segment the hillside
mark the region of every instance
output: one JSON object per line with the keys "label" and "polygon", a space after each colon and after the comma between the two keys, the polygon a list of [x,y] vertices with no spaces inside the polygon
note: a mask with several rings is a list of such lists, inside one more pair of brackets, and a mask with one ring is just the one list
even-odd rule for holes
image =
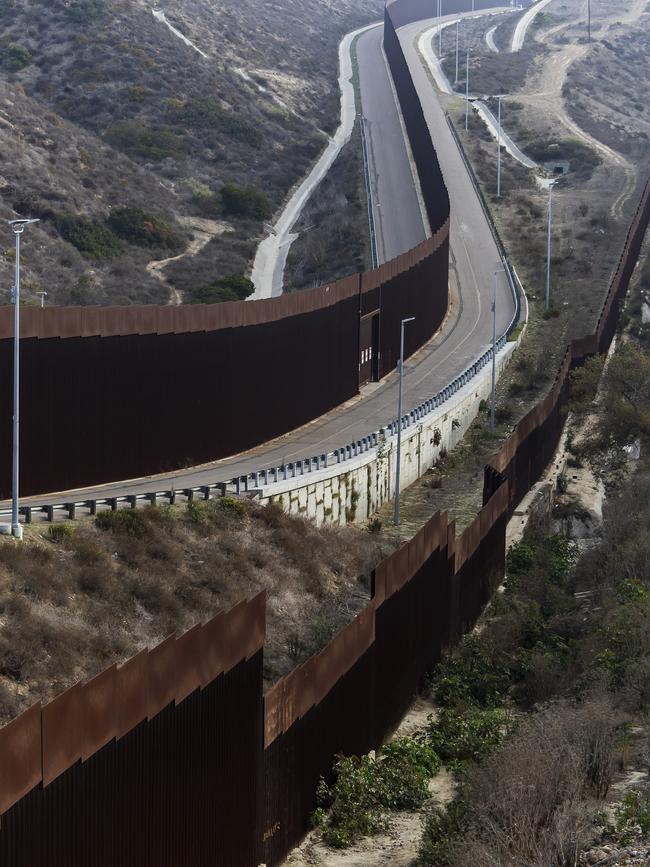
{"label": "hillside", "polygon": [[[30,234],[25,253],[25,297],[34,301],[40,288],[48,292],[48,304],[162,303],[184,300],[219,300],[246,293],[246,283],[226,279],[245,275],[262,230],[262,221],[270,217],[319,152],[338,119],[337,46],[343,33],[380,15],[382,0],[310,0],[269,4],[256,0],[167,0],[156,7],[140,0],[0,0],[0,146],[5,157],[0,174],[0,218],[29,214],[43,220]],[[8,299],[13,257],[9,231],[0,241],[0,302]],[[162,268],[147,268],[150,262],[180,257]]]}

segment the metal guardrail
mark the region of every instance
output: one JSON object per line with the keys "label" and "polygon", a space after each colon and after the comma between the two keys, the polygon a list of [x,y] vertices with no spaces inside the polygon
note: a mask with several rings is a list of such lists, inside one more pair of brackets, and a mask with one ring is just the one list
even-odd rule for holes
{"label": "metal guardrail", "polygon": [[[397,433],[399,424],[397,419],[359,439],[345,444],[331,452],[310,457],[278,466],[271,467],[233,478],[230,482],[219,482],[197,487],[62,503],[50,505],[20,507],[20,513],[27,525],[33,523],[35,515],[43,515],[50,523],[58,515],[72,519],[76,519],[78,510],[85,510],[88,516],[96,515],[100,507],[115,511],[124,504],[134,509],[141,503],[155,504],[161,498],[173,506],[180,497],[187,503],[192,502],[198,494],[205,500],[209,500],[213,491],[223,496],[230,490],[236,494],[251,493],[269,485],[311,474],[351,460],[379,446]],[[500,253],[515,302],[515,312],[511,322],[496,344],[496,353],[503,349],[517,326],[521,317],[523,288],[508,258],[473,169],[467,158],[461,142],[448,114],[446,114],[448,123],[474,187]],[[442,406],[461,388],[472,380],[493,359],[491,347],[461,374],[434,396],[426,400],[402,417],[402,432]],[[11,509],[0,510],[0,517],[10,516]],[[367,163],[364,159],[367,180],[370,184]],[[366,144],[362,120],[361,129],[365,148]]]}
{"label": "metal guardrail", "polygon": [[[234,478],[231,483],[237,494],[259,490],[269,485],[311,474],[351,460],[379,446],[398,432],[399,420],[395,420],[362,438],[342,446],[328,453],[265,469]],[[402,416],[402,431],[406,430],[439,408],[464,386],[474,379],[483,368],[492,361],[492,347],[478,358],[469,368],[433,397],[423,402],[414,409]],[[496,345],[497,353],[504,348],[517,323],[513,321],[505,333],[501,336]]]}
{"label": "metal guardrail", "polygon": [[[234,478],[231,483],[238,494],[312,473],[351,460],[377,446],[398,432],[399,419],[362,438],[329,453],[257,471],[250,474]],[[508,327],[496,343],[497,354],[503,348],[518,325],[521,317],[523,288],[514,268],[509,261],[500,235],[492,217],[473,169],[465,153],[461,142],[447,112],[446,118],[474,187],[489,225],[502,260],[515,303],[515,313]],[[402,431],[440,407],[454,394],[477,375],[493,359],[491,347],[449,385],[402,417]]]}
{"label": "metal guardrail", "polygon": [[[92,499],[69,501],[63,503],[34,506],[22,506],[19,511],[26,525],[32,524],[37,516],[43,516],[47,522],[53,522],[57,516],[62,516],[74,521],[78,516],[78,511],[83,510],[89,516],[96,516],[100,509],[115,511],[125,505],[132,509],[137,508],[139,504],[156,505],[160,499],[166,501],[170,505],[175,505],[180,498],[188,504],[198,499],[209,501],[213,495],[224,496],[227,491],[227,483],[220,482],[191,488],[171,489],[138,494]],[[11,508],[0,509],[0,517],[11,517]]]}

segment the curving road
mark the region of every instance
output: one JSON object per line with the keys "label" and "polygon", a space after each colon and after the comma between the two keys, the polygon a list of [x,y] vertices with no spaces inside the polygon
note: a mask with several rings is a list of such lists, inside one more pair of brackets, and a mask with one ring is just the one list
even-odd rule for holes
{"label": "curving road", "polygon": [[535,19],[541,12],[552,0],[538,0],[520,19],[513,33],[511,48],[512,53],[520,51],[523,47],[528,29]]}
{"label": "curving road", "polygon": [[[402,28],[399,32],[423,105],[452,201],[451,247],[452,251],[452,281],[461,291],[441,332],[405,365],[404,409],[408,411],[446,386],[490,346],[492,327],[491,305],[494,270],[500,265],[499,254],[476,193],[446,121],[445,116],[416,47],[418,35],[433,24],[425,21]],[[303,428],[246,453],[203,466],[166,474],[22,500],[23,506],[159,491],[168,488],[179,489],[224,481],[264,468],[327,452],[367,435],[396,417],[397,381],[394,373],[382,382],[365,387],[361,396]],[[379,63],[380,41],[374,41],[369,34],[359,54],[360,85],[371,132],[376,132],[372,147],[381,197],[383,230],[392,245],[394,227],[406,220],[414,233],[423,231],[420,202],[411,172],[408,149],[396,130],[402,127],[392,88],[386,88],[384,56]],[[497,300],[497,332],[504,332],[514,313],[514,301],[505,280],[501,278]],[[394,167],[402,181],[388,183]],[[418,234],[408,246],[421,239]]]}

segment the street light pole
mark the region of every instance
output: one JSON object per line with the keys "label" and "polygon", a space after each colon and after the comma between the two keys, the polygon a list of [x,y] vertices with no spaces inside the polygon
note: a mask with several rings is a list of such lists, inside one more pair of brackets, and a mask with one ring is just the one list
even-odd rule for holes
{"label": "street light pole", "polygon": [[497,96],[498,104],[498,122],[497,145],[498,150],[497,157],[497,197],[501,197],[501,111],[502,95]]}
{"label": "street light pole", "polygon": [[552,237],[552,218],[553,214],[552,209],[552,200],[553,182],[549,186],[548,214],[547,219],[547,274],[545,300],[545,310],[548,311],[550,307],[551,275],[551,259]]}
{"label": "street light pole", "polygon": [[399,527],[400,521],[400,492],[401,470],[401,444],[402,422],[403,396],[403,378],[404,356],[404,333],[406,324],[414,321],[415,317],[409,317],[401,320],[400,358],[398,363],[399,377],[398,418],[397,454],[396,457],[396,485],[395,498],[394,521],[395,525]]}
{"label": "street light pole", "polygon": [[491,402],[490,425],[491,430],[495,431],[495,416],[496,394],[496,317],[497,287],[498,275],[505,272],[505,268],[501,268],[494,271],[493,301],[492,305],[493,323],[492,350],[492,370],[491,393]]}
{"label": "street light pole", "polygon": [[591,42],[591,0],[588,0],[588,42]]}
{"label": "street light pole", "polygon": [[442,0],[439,0],[439,27],[440,25],[439,34],[439,56],[442,60],[442,37],[443,29],[441,20],[442,16]]}
{"label": "street light pole", "polygon": [[14,315],[13,372],[13,415],[12,474],[12,520],[11,529],[12,535],[18,539],[22,539],[23,533],[19,518],[19,429],[20,417],[19,412],[20,382],[20,269],[21,237],[26,226],[39,221],[34,219],[21,219],[8,221],[15,235],[15,275],[13,291]]}
{"label": "street light pole", "polygon": [[455,84],[459,83],[458,82],[459,72],[459,40],[460,22],[459,18],[456,23],[456,57],[455,80]]}
{"label": "street light pole", "polygon": [[465,125],[465,130],[468,131],[469,105],[469,70],[470,50],[468,47],[467,51],[466,70],[466,102]]}
{"label": "street light pole", "polygon": [[41,302],[40,301],[40,306],[42,309],[45,305],[45,298],[49,294],[45,291],[42,290],[35,293],[40,296]]}

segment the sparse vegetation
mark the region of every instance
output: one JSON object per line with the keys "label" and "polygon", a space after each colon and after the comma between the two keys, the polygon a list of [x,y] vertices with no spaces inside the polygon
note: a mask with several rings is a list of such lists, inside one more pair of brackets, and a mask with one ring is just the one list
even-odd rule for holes
{"label": "sparse vegetation", "polygon": [[241,188],[233,184],[225,184],[220,192],[224,213],[229,216],[262,220],[268,219],[271,215],[270,205],[266,196],[260,191],[252,187]]}
{"label": "sparse vegetation", "polygon": [[[145,645],[154,646],[173,631],[181,631],[265,587],[270,595],[265,677],[269,683],[290,670],[306,653],[322,645],[366,603],[370,571],[382,556],[381,539],[350,531],[318,530],[305,521],[287,516],[278,505],[260,508],[239,499],[224,497],[207,502],[195,501],[186,508],[162,506],[99,512],[95,522],[57,523],[47,530],[30,532],[21,547],[8,540],[0,542],[0,724],[37,700],[47,701],[78,680],[93,676],[111,663],[129,658]],[[295,634],[300,652],[292,657],[285,636]]]}
{"label": "sparse vegetation", "polygon": [[192,300],[198,303],[219,303],[227,301],[232,301],[243,300],[252,295],[255,290],[254,285],[251,280],[243,276],[235,275],[219,280],[205,287],[201,287],[192,291]]}
{"label": "sparse vegetation", "polygon": [[352,757],[340,757],[334,767],[335,782],[331,786],[322,780],[317,794],[321,806],[314,816],[314,824],[321,829],[325,840],[336,848],[347,848],[359,838],[386,828],[387,815],[390,811],[419,807],[428,797],[427,782],[439,767],[439,761],[434,751],[426,743],[408,738],[399,738],[386,745],[374,759],[367,755],[359,759]]}

